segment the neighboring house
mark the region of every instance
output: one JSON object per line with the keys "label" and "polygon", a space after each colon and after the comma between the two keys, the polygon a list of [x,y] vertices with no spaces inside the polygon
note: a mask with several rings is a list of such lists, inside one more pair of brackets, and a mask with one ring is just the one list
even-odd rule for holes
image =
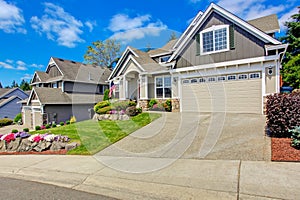
{"label": "neighboring house", "polygon": [[17,114],[20,113],[21,113],[22,104],[19,102],[28,98],[28,94],[19,88],[14,88],[10,89],[4,88],[0,88],[0,119],[3,118],[7,118],[14,119]]}
{"label": "neighboring house", "polygon": [[279,25],[275,14],[246,22],[224,9],[212,3],[204,13],[199,12],[179,39],[171,41],[160,49],[150,51],[146,53],[131,47],[127,47],[108,80],[114,83],[116,97],[120,99],[136,99],[139,105],[145,109],[150,99],[154,98],[163,101],[167,99],[172,99],[173,111],[192,112],[216,112],[259,113],[263,112],[265,96],[269,94],[279,92],[280,84],[280,76],[279,71],[281,67],[280,63],[287,46],[273,38],[274,33],[279,31]]}
{"label": "neighboring house", "polygon": [[105,89],[108,89],[108,85],[107,80],[111,72],[108,68],[85,64],[68,60],[57,58],[51,58],[45,72],[36,71],[31,81],[32,89],[30,96],[27,102],[23,107],[23,120],[25,125],[32,127],[43,124],[64,122],[68,120],[74,115],[78,121],[85,120],[91,118],[93,106],[98,102],[102,100]]}

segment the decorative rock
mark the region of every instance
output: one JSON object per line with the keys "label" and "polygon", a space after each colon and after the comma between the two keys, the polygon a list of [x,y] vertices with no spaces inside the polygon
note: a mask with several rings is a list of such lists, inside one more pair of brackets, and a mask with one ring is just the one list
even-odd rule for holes
{"label": "decorative rock", "polygon": [[0,141],[0,152],[5,152],[6,150],[6,145],[5,141]]}
{"label": "decorative rock", "polygon": [[17,151],[20,152],[24,152],[31,151],[32,149],[32,144],[29,140],[25,139],[23,139]]}
{"label": "decorative rock", "polygon": [[95,114],[93,118],[93,120],[97,120],[99,121],[106,120],[110,120],[114,121],[119,120],[128,120],[131,118],[128,115],[124,114],[105,114],[99,115],[101,114]]}
{"label": "decorative rock", "polygon": [[75,142],[68,144],[65,146],[66,151],[67,150],[68,151],[74,149],[78,146],[79,146],[79,144]]}
{"label": "decorative rock", "polygon": [[50,148],[51,151],[57,151],[61,149],[65,148],[66,144],[62,142],[53,141],[53,142]]}
{"label": "decorative rock", "polygon": [[17,138],[6,145],[8,146],[6,147],[7,151],[13,151],[11,152],[17,151],[18,147],[19,147],[21,142],[21,138]]}

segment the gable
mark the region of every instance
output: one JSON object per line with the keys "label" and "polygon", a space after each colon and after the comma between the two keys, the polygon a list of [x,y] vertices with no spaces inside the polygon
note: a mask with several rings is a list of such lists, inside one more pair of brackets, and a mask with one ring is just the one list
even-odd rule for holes
{"label": "gable", "polygon": [[41,82],[41,80],[35,72],[33,79],[32,78],[31,83]]}
{"label": "gable", "polygon": [[0,95],[0,99],[3,98],[8,98],[14,96],[16,96],[20,98],[20,99],[24,99],[28,98],[28,95],[22,90],[18,88],[13,88],[15,89],[11,89],[1,96]]}
{"label": "gable", "polygon": [[[207,18],[207,20],[199,27],[195,34],[178,57],[177,62],[176,68],[201,65],[206,64],[237,60],[263,56],[265,55],[265,42],[256,37],[242,28],[237,24],[230,21],[219,14],[213,11]],[[203,37],[201,37],[205,31],[213,30],[219,28],[217,27],[227,28],[227,38],[228,42],[226,50],[218,52],[207,53],[203,52]]]}
{"label": "gable", "polygon": [[62,74],[56,65],[49,65],[47,69],[46,73],[50,75],[48,76],[52,78],[55,77],[62,76]]}

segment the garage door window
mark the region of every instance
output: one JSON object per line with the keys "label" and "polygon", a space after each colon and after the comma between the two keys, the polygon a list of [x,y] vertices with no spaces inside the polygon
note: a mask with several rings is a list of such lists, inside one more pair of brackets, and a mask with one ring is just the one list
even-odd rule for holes
{"label": "garage door window", "polygon": [[156,77],[156,85],[155,83],[156,89],[156,98],[171,98],[172,91],[171,88],[172,88],[171,83],[171,77],[169,76],[164,76],[162,77]]}
{"label": "garage door window", "polygon": [[250,79],[256,79],[260,78],[260,73],[251,73],[249,76]]}
{"label": "garage door window", "polygon": [[236,80],[236,75],[228,75],[227,78],[228,81],[232,80]]}
{"label": "garage door window", "polygon": [[216,82],[216,78],[214,77],[209,77],[208,80],[208,82]]}
{"label": "garage door window", "polygon": [[196,79],[191,79],[191,83],[197,83],[199,81]]}
{"label": "garage door window", "polygon": [[226,77],[224,76],[219,76],[218,79],[219,82],[226,81]]}
{"label": "garage door window", "polygon": [[248,79],[248,75],[246,74],[239,74],[238,77],[239,80],[243,80]]}
{"label": "garage door window", "polygon": [[205,83],[206,81],[206,79],[204,78],[199,78],[199,83]]}

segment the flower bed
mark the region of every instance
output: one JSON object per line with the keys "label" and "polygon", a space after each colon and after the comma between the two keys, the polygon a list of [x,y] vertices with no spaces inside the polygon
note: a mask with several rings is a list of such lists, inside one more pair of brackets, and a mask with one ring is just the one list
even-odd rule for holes
{"label": "flower bed", "polygon": [[67,143],[71,140],[66,136],[64,136],[51,134],[45,133],[47,134],[39,134],[31,135],[25,132],[19,132],[15,133],[11,133],[2,135],[0,133],[0,153],[23,152],[33,152],[54,151],[69,150],[77,147],[79,145],[74,143],[69,144]]}
{"label": "flower bed", "polygon": [[291,139],[289,138],[271,138],[271,142],[272,142],[271,146],[272,156],[271,160],[274,161],[295,161],[299,162],[300,160],[300,150],[298,150],[292,147],[291,144]]}

